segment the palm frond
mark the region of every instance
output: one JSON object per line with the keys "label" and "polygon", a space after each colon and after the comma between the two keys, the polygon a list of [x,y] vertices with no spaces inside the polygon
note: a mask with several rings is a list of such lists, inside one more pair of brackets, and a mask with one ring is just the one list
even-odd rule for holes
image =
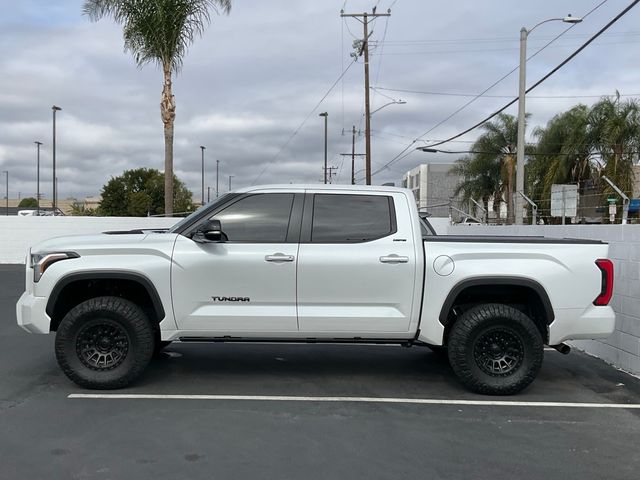
{"label": "palm frond", "polygon": [[229,14],[231,7],[231,0],[85,0],[82,11],[94,22],[109,16],[123,28],[124,45],[125,51],[130,51],[139,67],[149,63],[154,63],[172,72],[178,72],[181,68],[188,48],[196,38],[201,36],[211,21],[210,12]]}

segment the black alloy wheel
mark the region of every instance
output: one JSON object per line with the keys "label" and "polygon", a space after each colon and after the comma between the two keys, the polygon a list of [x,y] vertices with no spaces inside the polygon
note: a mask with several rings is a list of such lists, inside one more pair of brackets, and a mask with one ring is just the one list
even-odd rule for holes
{"label": "black alloy wheel", "polygon": [[521,338],[511,329],[498,327],[489,329],[480,335],[474,346],[474,355],[476,363],[481,370],[486,373],[493,376],[506,376],[517,369],[522,364],[524,357],[524,347]]}
{"label": "black alloy wheel", "polygon": [[83,364],[90,369],[100,371],[107,370],[111,370],[119,366],[123,362],[127,355],[129,348],[129,338],[123,327],[117,323],[106,319],[101,319],[89,323],[81,328],[78,334],[76,342],[76,350],[78,357]]}

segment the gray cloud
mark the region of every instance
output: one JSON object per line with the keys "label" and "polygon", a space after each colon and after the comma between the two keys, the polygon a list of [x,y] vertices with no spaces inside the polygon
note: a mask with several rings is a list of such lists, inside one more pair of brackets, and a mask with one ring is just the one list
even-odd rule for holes
{"label": "gray cloud", "polygon": [[[175,82],[177,109],[175,171],[200,197],[200,145],[207,145],[207,185],[215,186],[215,159],[220,159],[221,191],[227,190],[227,175],[234,175],[234,186],[249,185],[268,166],[259,183],[317,182],[322,178],[323,124],[318,112],[329,111],[330,162],[341,169],[337,182],[348,183],[350,163],[338,154],[351,151],[351,125],[362,128],[363,82],[361,61],[353,67],[285,149],[281,148],[348,63],[354,34],[360,35],[360,25],[351,19],[346,29],[338,14],[345,0],[323,2],[274,0],[267,2],[236,2],[229,17],[215,17],[205,36],[193,45]],[[159,118],[160,72],[152,65],[140,70],[122,49],[121,30],[108,20],[93,24],[81,15],[81,1],[0,1],[4,13],[0,24],[0,170],[10,170],[12,194],[32,195],[35,190],[35,140],[43,141],[42,190],[51,191],[51,105],[59,104],[59,192],[62,197],[96,194],[109,178],[138,165],[163,169],[162,123]],[[506,0],[442,2],[397,0],[387,26],[386,44],[372,52],[372,82],[382,87],[424,91],[476,93],[517,65],[519,28],[550,17],[584,14],[598,2],[571,0],[525,4]],[[615,92],[639,93],[640,71],[634,68],[639,53],[638,12],[634,11],[533,94],[527,103],[534,127],[577,102],[591,103],[597,99],[538,99],[536,95],[596,95]],[[373,115],[373,168],[382,166],[412,141],[466,102],[469,98],[381,92],[408,101],[406,105],[393,105]],[[610,0],[587,20],[528,63],[529,84],[548,71],[627,4],[624,0]],[[435,140],[457,133],[505,103],[506,99],[482,98],[424,138]],[[398,180],[403,171],[423,161],[454,161],[452,156],[415,153],[373,178],[378,183]],[[555,23],[543,26],[530,37],[531,53],[566,26]],[[489,93],[510,96],[517,91],[517,74],[512,75]],[[377,2],[346,0],[347,11],[363,12]],[[373,40],[382,40],[386,20],[380,18],[373,27]],[[374,109],[390,100],[375,92]],[[393,1],[381,0],[377,9],[385,10]],[[358,137],[357,150],[364,151],[363,137]],[[475,131],[460,140],[469,142],[476,137]],[[449,148],[458,149],[467,143],[453,143]]]}

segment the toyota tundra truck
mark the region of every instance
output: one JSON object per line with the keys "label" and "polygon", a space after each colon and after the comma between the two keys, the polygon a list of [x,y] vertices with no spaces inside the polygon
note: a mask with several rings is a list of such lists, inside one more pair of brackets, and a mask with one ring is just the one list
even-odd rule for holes
{"label": "toyota tundra truck", "polygon": [[118,389],[129,385],[142,374],[154,355],[172,342],[277,342],[398,344],[408,346],[427,346],[446,355],[460,382],[476,393],[499,395],[518,393],[533,381],[542,365],[545,344],[568,353],[567,340],[603,338],[613,333],[615,316],[609,304],[613,290],[613,263],[607,259],[608,245],[600,241],[530,237],[436,235],[419,215],[411,190],[382,186],[286,185],[244,188],[221,196],[165,231],[136,230],[49,239],[31,248],[26,259],[26,290],[17,303],[17,324],[30,333],[55,333],[55,355],[63,372],[76,384],[89,389]]}

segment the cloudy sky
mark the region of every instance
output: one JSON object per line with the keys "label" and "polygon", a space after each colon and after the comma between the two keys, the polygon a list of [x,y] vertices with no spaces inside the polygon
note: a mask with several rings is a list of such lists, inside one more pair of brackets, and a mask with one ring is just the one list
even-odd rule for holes
{"label": "cloudy sky", "polygon": [[[200,198],[200,145],[206,145],[207,184],[215,188],[215,160],[220,160],[220,191],[226,191],[230,174],[236,187],[262,183],[317,182],[322,179],[323,147],[323,111],[329,112],[329,156],[331,165],[338,167],[335,183],[350,182],[350,162],[338,154],[351,151],[351,126],[363,129],[363,64],[354,63],[321,104],[317,104],[351,62],[352,42],[363,34],[361,24],[353,19],[340,19],[340,9],[359,14],[377,4],[378,13],[391,7],[391,17],[373,22],[371,75],[373,110],[397,98],[408,103],[386,107],[372,116],[373,169],[379,169],[415,140],[437,140],[456,134],[507,102],[517,91],[517,71],[452,118],[433,128],[473,97],[441,94],[477,94],[518,65],[519,28],[569,13],[580,17],[603,4],[528,63],[528,85],[546,73],[630,3],[626,0],[565,0],[529,2],[502,0],[436,2],[420,0],[270,0],[261,2],[236,0],[229,16],[214,17],[205,35],[193,45],[175,82],[177,109],[175,141],[175,171]],[[139,70],[128,53],[124,53],[120,27],[106,19],[94,24],[81,14],[81,0],[0,0],[0,170],[10,171],[10,197],[35,195],[36,158],[34,140],[43,141],[41,187],[47,199],[51,197],[51,105],[59,105],[57,158],[60,198],[98,194],[105,181],[127,169],[143,166],[163,169],[163,136],[159,110],[161,74],[153,65]],[[593,103],[600,94],[640,94],[640,10],[638,6],[526,99],[533,127],[576,103]],[[403,172],[422,162],[453,162],[456,156],[414,153],[374,175],[374,184],[399,180]],[[540,26],[529,38],[530,55],[570,26],[557,21]],[[465,149],[478,133],[474,132],[441,148]],[[364,152],[364,136],[358,136],[356,150]]]}

